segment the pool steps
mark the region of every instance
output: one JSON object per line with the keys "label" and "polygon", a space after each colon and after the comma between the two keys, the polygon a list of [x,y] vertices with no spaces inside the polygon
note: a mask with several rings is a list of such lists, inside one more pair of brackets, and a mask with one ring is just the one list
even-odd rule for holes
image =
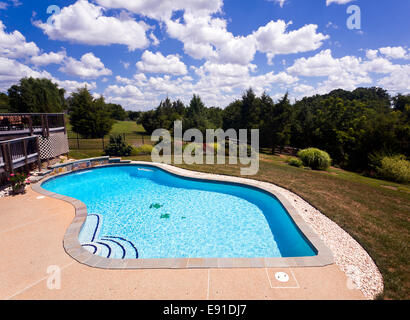
{"label": "pool steps", "polygon": [[79,239],[81,246],[88,251],[93,254],[107,258],[116,259],[138,259],[138,251],[134,244],[123,237],[113,236],[100,236],[102,223],[102,216],[98,214],[89,214],[83,226],[82,231],[80,234]]}

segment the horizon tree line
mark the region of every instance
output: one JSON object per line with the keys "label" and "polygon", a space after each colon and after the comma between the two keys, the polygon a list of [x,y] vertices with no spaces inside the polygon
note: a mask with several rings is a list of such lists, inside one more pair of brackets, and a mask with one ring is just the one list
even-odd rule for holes
{"label": "horizon tree line", "polygon": [[10,87],[8,94],[0,93],[0,112],[39,113],[54,113],[67,111],[73,131],[86,138],[99,138],[109,133],[115,120],[121,121],[127,119],[140,123],[149,135],[157,128],[163,128],[172,131],[174,120],[182,120],[184,130],[196,128],[205,133],[206,129],[260,129],[260,147],[274,151],[277,146],[290,146],[298,148],[316,147],[328,152],[337,166],[356,171],[370,170],[373,159],[385,155],[400,154],[410,158],[410,95],[399,94],[392,96],[383,88],[358,88],[352,91],[337,89],[327,94],[305,97],[291,104],[287,93],[276,102],[265,92],[259,98],[250,87],[240,99],[236,99],[223,109],[218,107],[206,107],[199,95],[194,94],[188,106],[180,100],[172,101],[167,97],[154,109],[147,111],[127,111],[119,104],[106,103],[104,97],[94,98],[86,87],[79,89],[66,98],[64,89],[47,79],[22,78],[18,84]]}

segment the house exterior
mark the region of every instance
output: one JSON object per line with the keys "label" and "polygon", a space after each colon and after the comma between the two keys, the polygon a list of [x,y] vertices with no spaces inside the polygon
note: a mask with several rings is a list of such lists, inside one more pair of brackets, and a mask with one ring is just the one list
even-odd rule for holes
{"label": "house exterior", "polygon": [[27,171],[34,165],[38,166],[41,170],[41,163],[49,160],[69,152],[69,147],[64,114],[28,114],[0,113],[0,174],[4,177],[18,169]]}

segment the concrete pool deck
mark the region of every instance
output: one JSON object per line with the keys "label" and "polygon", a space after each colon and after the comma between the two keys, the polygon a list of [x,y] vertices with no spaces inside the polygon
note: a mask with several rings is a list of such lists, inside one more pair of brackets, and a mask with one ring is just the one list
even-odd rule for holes
{"label": "concrete pool deck", "polygon": [[[0,198],[0,299],[174,299],[178,300],[193,299],[250,299],[365,299],[363,293],[354,287],[345,274],[336,264],[320,267],[264,268],[220,269],[216,268],[202,269],[161,269],[111,270],[94,268],[82,264],[71,258],[63,249],[63,238],[75,215],[75,210],[72,205],[61,200],[45,197],[28,188],[26,194],[13,197]],[[53,266],[57,266],[61,271],[61,288],[51,290],[47,285],[52,274]],[[275,279],[276,272],[286,272],[289,276],[289,281],[284,283]]]}

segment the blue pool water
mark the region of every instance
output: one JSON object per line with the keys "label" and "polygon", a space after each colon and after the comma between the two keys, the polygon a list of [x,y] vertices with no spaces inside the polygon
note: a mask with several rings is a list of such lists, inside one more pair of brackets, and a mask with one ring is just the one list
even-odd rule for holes
{"label": "blue pool water", "polygon": [[151,166],[113,166],[68,174],[45,182],[42,186],[46,190],[81,200],[87,205],[88,216],[79,237],[82,244],[88,251],[110,258],[217,258],[241,257],[245,258],[262,257],[281,257],[314,256],[316,252],[301,233],[278,200],[268,193],[258,189],[240,185],[182,178]]}

